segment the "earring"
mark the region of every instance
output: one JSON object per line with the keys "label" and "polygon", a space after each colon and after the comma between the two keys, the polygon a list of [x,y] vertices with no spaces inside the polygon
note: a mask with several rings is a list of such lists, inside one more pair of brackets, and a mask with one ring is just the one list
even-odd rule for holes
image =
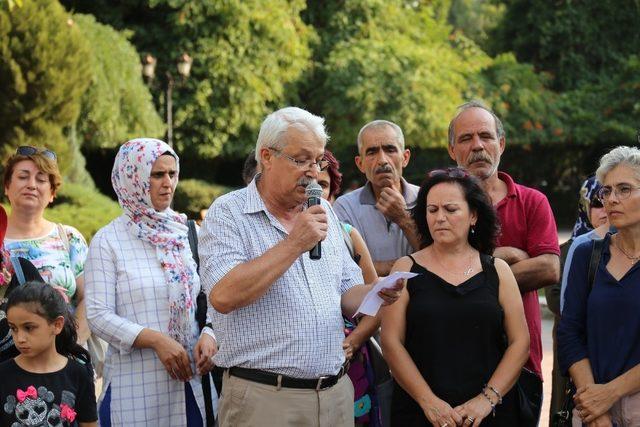
{"label": "earring", "polygon": [[470,232],[472,236],[475,234],[475,224],[472,224],[470,228]]}

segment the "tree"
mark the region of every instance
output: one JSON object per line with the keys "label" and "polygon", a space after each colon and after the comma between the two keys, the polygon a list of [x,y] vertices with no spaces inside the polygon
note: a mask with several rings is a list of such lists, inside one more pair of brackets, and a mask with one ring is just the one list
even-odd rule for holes
{"label": "tree", "polygon": [[128,41],[125,35],[108,26],[97,23],[92,16],[77,14],[74,18],[91,48],[87,60],[91,67],[91,84],[82,96],[81,112],[76,128],[81,145],[86,148],[103,148],[114,147],[130,138],[143,136],[152,137],[161,137],[164,132],[164,125],[154,107],[150,93],[142,78],[139,56],[132,44]]}
{"label": "tree", "polygon": [[448,12],[448,21],[456,30],[460,30],[468,37],[484,49],[487,45],[489,40],[489,35],[500,21],[505,9],[504,3],[493,0],[452,0],[450,8]]}
{"label": "tree", "polygon": [[160,77],[151,90],[159,106],[163,107],[165,103],[162,78],[168,70],[175,76],[175,61],[184,51],[194,58],[191,77],[183,82],[178,79],[174,95],[174,118],[176,147],[181,152],[187,151],[211,158],[223,152],[245,151],[253,142],[260,123],[273,107],[283,104],[290,86],[298,79],[309,64],[310,50],[308,44],[314,33],[300,19],[300,12],[304,7],[303,0],[231,0],[222,2],[214,0],[191,1],[181,0],[124,0],[115,5],[109,0],[84,1],[69,0],[62,2],[71,9],[94,14],[99,19],[119,29],[129,29],[132,33],[131,40],[141,53],[150,53],[158,59],[156,74]]}
{"label": "tree", "polygon": [[533,67],[529,64],[521,64],[517,62],[513,54],[503,54],[494,59],[491,65],[483,70],[470,81],[470,86],[467,98],[479,98],[486,102],[500,118],[504,126],[508,141],[523,144],[560,142],[564,140],[568,131],[565,124],[565,116],[563,106],[559,96],[547,87],[551,78],[547,73],[536,73]]}
{"label": "tree", "polygon": [[506,10],[502,20],[495,31],[492,44],[494,52],[514,52],[519,61],[532,63],[536,68],[550,73],[553,77],[553,88],[561,91],[574,89],[584,82],[596,82],[603,76],[616,71],[619,65],[625,62],[629,55],[637,53],[640,49],[640,3],[636,0],[556,0],[552,5],[546,0],[505,0]]}
{"label": "tree", "polygon": [[80,110],[80,97],[89,84],[90,75],[87,60],[89,53],[88,46],[74,22],[56,0],[25,0],[21,7],[15,7],[10,10],[0,6],[0,114],[0,145],[5,154],[14,150],[16,146],[25,145],[45,146],[58,152],[59,163],[63,172],[67,170],[72,161],[64,130],[75,123]]}
{"label": "tree", "polygon": [[307,86],[303,100],[314,110],[326,116],[335,145],[353,145],[359,127],[369,121],[379,117],[397,122],[403,129],[408,144],[425,147],[445,145],[448,121],[458,105],[463,102],[468,78],[490,64],[490,59],[472,42],[460,34],[455,34],[444,20],[437,20],[433,8],[422,5],[412,6],[403,1],[363,0],[349,0],[326,12],[311,10],[308,16],[319,21],[313,24],[318,30],[322,42],[315,52],[316,72]]}

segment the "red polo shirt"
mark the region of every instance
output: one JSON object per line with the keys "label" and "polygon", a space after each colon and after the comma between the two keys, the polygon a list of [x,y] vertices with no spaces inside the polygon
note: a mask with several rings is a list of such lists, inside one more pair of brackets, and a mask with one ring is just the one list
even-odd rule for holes
{"label": "red polo shirt", "polygon": [[[507,196],[495,205],[501,225],[501,231],[498,241],[498,246],[505,246],[514,247],[524,250],[532,258],[546,253],[560,255],[556,223],[549,203],[545,195],[538,191],[515,183],[511,177],[503,172],[498,172],[498,178],[507,184]],[[542,361],[541,316],[537,290],[522,294],[525,315],[530,335],[530,355],[525,367],[535,372],[542,378],[541,361]]]}

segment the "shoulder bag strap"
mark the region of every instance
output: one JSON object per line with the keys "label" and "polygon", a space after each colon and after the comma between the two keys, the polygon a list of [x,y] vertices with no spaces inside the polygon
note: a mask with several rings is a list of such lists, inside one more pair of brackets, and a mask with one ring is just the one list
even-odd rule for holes
{"label": "shoulder bag strap", "polygon": [[588,274],[588,278],[589,292],[592,290],[595,282],[595,277],[601,258],[604,245],[604,239],[598,239],[594,240],[593,239],[591,256],[589,266]]}
{"label": "shoulder bag strap", "polygon": [[199,263],[198,244],[198,240],[195,221],[193,220],[187,220],[188,230],[188,237],[189,243],[193,258],[196,264],[199,271]]}
{"label": "shoulder bag strap", "polygon": [[[206,426],[215,426],[215,418],[211,400],[212,396],[211,379],[211,375],[207,374],[201,377],[204,400],[205,402]],[[206,326],[207,304],[207,297],[201,286],[200,292],[197,297],[196,306],[196,318],[200,331]],[[199,270],[198,238],[197,235],[196,224],[194,220],[187,220],[188,232],[188,238],[191,251],[198,270]]]}
{"label": "shoulder bag strap", "polygon": [[23,270],[18,257],[10,257],[10,260],[12,265],[19,284],[23,285],[26,281]]}
{"label": "shoulder bag strap", "polygon": [[65,249],[68,254],[70,250],[70,245],[69,241],[68,236],[64,227],[61,223],[57,223],[56,225],[60,239],[62,242]]}

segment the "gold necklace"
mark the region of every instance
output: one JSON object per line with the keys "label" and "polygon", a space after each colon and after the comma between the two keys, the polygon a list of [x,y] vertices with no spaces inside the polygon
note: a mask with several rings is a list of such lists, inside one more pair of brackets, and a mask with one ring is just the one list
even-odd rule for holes
{"label": "gold necklace", "polygon": [[616,238],[613,243],[616,248],[627,258],[635,264],[636,263],[640,260],[640,255],[636,256],[632,256],[627,253],[618,243],[618,239]]}

